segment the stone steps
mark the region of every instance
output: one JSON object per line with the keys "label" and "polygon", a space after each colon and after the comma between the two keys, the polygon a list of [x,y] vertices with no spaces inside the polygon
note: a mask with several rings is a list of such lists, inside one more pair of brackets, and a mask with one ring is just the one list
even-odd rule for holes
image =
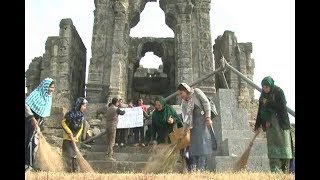
{"label": "stone steps", "polygon": [[[147,162],[150,156],[150,154],[142,153],[114,153],[114,155],[113,157],[118,161],[125,161],[142,162]],[[87,152],[85,155],[85,157],[88,161],[93,160],[104,160],[105,158],[105,152]]]}
{"label": "stone steps", "polygon": [[[150,146],[142,147],[138,147],[128,146],[122,147],[116,146],[118,147],[113,147],[113,151],[119,153],[150,153],[152,149],[152,147]],[[90,151],[93,152],[106,152],[107,145],[92,145]]]}
{"label": "stone steps", "polygon": [[[234,155],[241,156],[243,152],[244,153],[248,146],[251,139],[247,138],[229,138],[231,139],[227,139],[221,143],[222,152],[222,156],[230,156]],[[250,151],[250,155],[255,156],[267,157],[268,152],[267,151],[266,143],[266,139],[262,138],[256,138]]]}
{"label": "stone steps", "polygon": [[[239,157],[225,156],[214,156],[212,157],[211,158],[213,163],[212,165],[216,170],[216,172],[223,172],[232,170],[233,167],[235,162],[237,161]],[[263,171],[265,172],[270,170],[269,165],[269,161],[268,157],[256,156],[249,156],[247,163],[247,170],[250,171],[254,172],[258,171]]]}
{"label": "stone steps", "polygon": [[[134,172],[139,173],[143,172],[144,167],[146,166],[148,162],[143,162],[123,161],[117,161],[97,160],[89,160],[88,162],[95,171],[95,172],[104,173],[115,173]],[[182,164],[181,162],[177,162],[175,168],[172,170],[175,172],[181,172],[182,170]]]}
{"label": "stone steps", "polygon": [[141,172],[145,166],[146,166],[147,162],[142,162],[124,161],[116,161],[98,160],[91,160],[87,161],[89,162],[93,169],[97,172],[103,173],[114,172],[112,173],[121,172]]}

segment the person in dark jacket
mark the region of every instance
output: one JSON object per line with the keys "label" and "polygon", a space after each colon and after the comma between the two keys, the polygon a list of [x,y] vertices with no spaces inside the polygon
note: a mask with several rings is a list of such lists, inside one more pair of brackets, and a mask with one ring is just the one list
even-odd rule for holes
{"label": "person in dark jacket", "polygon": [[155,109],[152,114],[152,128],[151,126],[152,132],[152,139],[157,141],[153,144],[170,143],[169,134],[173,131],[174,123],[177,123],[178,128],[182,127],[181,119],[178,116],[175,110],[171,105],[166,104],[166,100],[162,97],[157,97],[155,100]]}
{"label": "person in dark jacket", "polygon": [[288,173],[289,167],[289,161],[293,158],[293,154],[291,142],[290,127],[290,123],[286,106],[286,100],[285,95],[282,89],[274,84],[274,80],[269,76],[268,76],[263,79],[261,83],[262,87],[262,92],[260,96],[259,101],[258,111],[255,124],[254,131],[260,131],[262,126],[263,131],[266,131],[267,140],[268,156],[270,164],[270,168],[271,172],[277,173],[279,172]]}
{"label": "person in dark jacket", "polygon": [[25,101],[25,172],[34,168],[35,155],[37,144],[38,144],[37,139],[37,133],[43,128],[42,123],[43,125],[43,118],[50,116],[52,103],[52,94],[55,89],[55,84],[52,78],[45,78],[39,85],[36,89],[32,91]]}
{"label": "person in dark jacket", "polygon": [[79,172],[79,165],[77,164],[76,157],[77,154],[76,149],[76,143],[78,143],[83,130],[84,125],[85,121],[84,112],[86,108],[88,102],[85,98],[81,97],[79,97],[76,101],[75,106],[70,110],[66,113],[65,117],[61,122],[62,127],[64,131],[63,134],[62,155],[64,159],[66,167],[67,172]]}

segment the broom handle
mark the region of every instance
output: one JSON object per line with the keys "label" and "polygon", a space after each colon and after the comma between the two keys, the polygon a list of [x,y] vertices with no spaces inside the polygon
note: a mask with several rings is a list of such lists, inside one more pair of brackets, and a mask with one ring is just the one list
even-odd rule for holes
{"label": "broom handle", "polygon": [[254,141],[259,134],[260,134],[260,130],[256,132],[254,136],[250,142],[250,144],[248,145],[252,146]]}
{"label": "broom handle", "polygon": [[77,146],[76,145],[75,141],[72,141],[73,146],[75,151],[78,152],[79,152],[79,150]]}

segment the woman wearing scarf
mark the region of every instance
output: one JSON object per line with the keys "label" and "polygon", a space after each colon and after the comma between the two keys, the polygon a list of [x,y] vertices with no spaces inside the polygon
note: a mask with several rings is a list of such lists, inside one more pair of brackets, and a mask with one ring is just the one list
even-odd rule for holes
{"label": "woman wearing scarf", "polygon": [[209,100],[206,96],[201,90],[197,88],[193,89],[185,83],[181,83],[178,87],[179,95],[182,100],[182,115],[184,126],[184,128],[190,128],[190,145],[186,148],[185,157],[186,155],[187,171],[201,170],[202,171],[206,169],[207,160],[207,156],[213,154],[213,145],[211,137],[210,130],[212,124],[211,115],[211,108]]}
{"label": "woman wearing scarf", "polygon": [[152,138],[154,141],[156,140],[158,144],[163,143],[170,143],[169,136],[168,136],[173,130],[174,123],[177,123],[178,128],[183,126],[182,125],[181,121],[173,107],[167,104],[166,105],[166,100],[162,97],[157,97],[155,100],[155,109],[152,114]]}
{"label": "woman wearing scarf", "polygon": [[52,99],[52,94],[55,89],[54,81],[50,78],[45,78],[35,90],[31,92],[29,96],[25,99],[25,171],[32,169],[34,164],[36,147],[37,145],[36,132],[40,130],[39,125],[42,129],[43,118],[50,116],[51,111]]}
{"label": "woman wearing scarf", "polygon": [[259,99],[259,104],[257,116],[254,131],[260,131],[260,127],[262,126],[263,131],[266,131],[267,140],[268,156],[270,164],[270,168],[271,172],[281,172],[288,173],[289,160],[293,158],[293,156],[290,133],[290,123],[287,111],[286,104],[286,99],[283,90],[279,87],[274,84],[274,80],[269,76],[268,76],[263,79],[261,83],[262,87],[262,91],[261,95]]}
{"label": "woman wearing scarf", "polygon": [[84,117],[84,111],[86,110],[86,106],[88,102],[85,98],[81,97],[79,97],[76,101],[75,105],[70,111],[66,113],[65,117],[66,118],[62,120],[61,124],[64,131],[63,135],[62,154],[65,160],[66,164],[66,168],[68,172],[78,172],[79,170],[78,163],[77,165],[76,159],[76,155],[77,153],[75,148],[76,144],[79,140],[80,136],[82,132],[85,120]]}

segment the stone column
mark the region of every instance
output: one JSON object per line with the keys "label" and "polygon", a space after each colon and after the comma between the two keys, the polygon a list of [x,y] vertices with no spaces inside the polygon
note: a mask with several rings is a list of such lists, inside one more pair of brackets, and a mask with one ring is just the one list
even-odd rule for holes
{"label": "stone column", "polygon": [[[213,61],[212,46],[210,26],[210,6],[211,0],[199,0],[195,2],[195,9],[193,17],[193,22],[196,26],[193,27],[195,30],[193,38],[193,42],[198,46],[192,51],[197,53],[193,56],[195,61],[194,64],[197,64],[198,71],[197,73],[194,69],[194,73],[198,76],[193,78],[195,80],[213,71],[214,69]],[[214,77],[211,77],[206,80],[202,82],[197,86],[204,91],[205,94],[211,98],[215,92],[215,86]]]}
{"label": "stone column", "polygon": [[94,21],[92,40],[91,48],[92,52],[92,57],[90,60],[88,79],[86,86],[86,95],[89,101],[93,103],[104,102],[106,98],[103,92],[106,88],[103,81],[104,72],[104,67],[106,63],[106,43],[107,35],[106,31],[108,26],[110,26],[107,19],[107,13],[109,4],[109,0],[95,0]]}
{"label": "stone column", "polygon": [[110,83],[108,97],[108,102],[111,102],[111,99],[114,97],[124,98],[126,96],[127,86],[127,72],[128,40],[128,6],[129,4],[127,0],[123,0],[121,1],[114,1],[112,6],[114,13],[114,25],[112,55],[111,62]]}
{"label": "stone column", "polygon": [[175,39],[176,61],[176,85],[183,82],[189,84],[193,82],[193,78],[192,57],[192,48],[191,25],[191,16],[193,9],[193,4],[189,1],[185,2],[182,2],[176,3],[175,7],[176,7],[176,14],[177,23],[175,29]]}

